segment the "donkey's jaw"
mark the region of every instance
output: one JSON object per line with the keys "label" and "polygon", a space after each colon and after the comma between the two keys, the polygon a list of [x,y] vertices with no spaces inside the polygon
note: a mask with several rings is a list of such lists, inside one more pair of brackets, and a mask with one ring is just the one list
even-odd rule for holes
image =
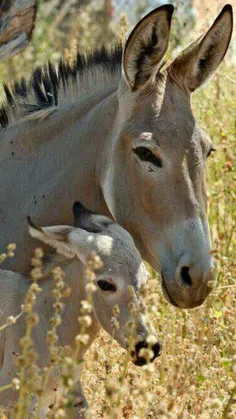
{"label": "donkey's jaw", "polygon": [[165,281],[163,274],[161,274],[162,276],[162,290],[165,297],[168,302],[170,302],[173,306],[178,307],[179,307],[179,306],[169,292],[166,284]]}

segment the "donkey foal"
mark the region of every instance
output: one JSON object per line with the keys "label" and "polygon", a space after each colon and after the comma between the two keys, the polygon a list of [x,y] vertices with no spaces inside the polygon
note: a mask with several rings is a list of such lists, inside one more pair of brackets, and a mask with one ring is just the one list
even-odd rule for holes
{"label": "donkey foal", "polygon": [[[141,314],[135,320],[129,304],[132,300],[136,310],[139,310],[139,298],[137,292],[142,284],[147,280],[147,271],[129,233],[107,217],[96,215],[85,208],[80,203],[75,203],[73,207],[75,226],[36,227],[29,218],[29,231],[31,236],[46,243],[58,251],[46,267],[46,272],[58,264],[62,264],[67,280],[72,292],[66,303],[62,316],[62,321],[57,330],[58,338],[58,346],[69,345],[75,349],[75,337],[81,331],[77,319],[80,314],[81,301],[86,299],[86,284],[85,269],[92,251],[100,257],[102,265],[96,277],[97,290],[92,297],[92,324],[87,330],[89,341],[83,348],[79,354],[81,360],[97,335],[101,326],[109,333],[113,333],[111,322],[114,306],[118,305],[120,310],[119,319],[119,328],[115,333],[114,337],[123,348],[127,349],[127,338],[129,333],[127,323],[131,321],[136,321],[136,328],[135,345],[133,349],[133,360],[136,365],[142,365],[146,362],[140,353],[140,349],[148,347],[147,338],[149,333],[154,334]],[[53,282],[46,273],[44,278],[40,283],[42,290],[39,295],[36,306],[39,318],[39,322],[33,331],[33,339],[36,351],[39,355],[39,366],[44,367],[48,361],[48,353],[47,334],[50,319],[53,314],[53,306],[54,300],[52,293],[54,286]],[[1,294],[0,299],[2,315],[1,324],[9,315],[15,315],[19,312],[29,285],[28,277],[9,271],[0,271],[0,284]],[[14,355],[21,351],[19,341],[25,331],[25,324],[22,317],[18,322],[5,330],[1,335],[0,346],[0,386],[9,384],[16,374]],[[42,417],[46,414],[47,408],[56,401],[57,394],[60,390],[60,371],[55,367],[48,381],[44,397],[44,409]],[[83,417],[87,402],[80,383],[81,369],[80,363],[75,379],[77,383],[76,402],[74,408],[74,418]],[[0,393],[0,404],[6,406],[17,399],[17,393],[11,390]],[[160,353],[160,344],[156,341],[152,346],[152,362]],[[35,407],[36,399],[31,405],[31,412]],[[130,293],[130,286],[133,290],[133,297]]]}

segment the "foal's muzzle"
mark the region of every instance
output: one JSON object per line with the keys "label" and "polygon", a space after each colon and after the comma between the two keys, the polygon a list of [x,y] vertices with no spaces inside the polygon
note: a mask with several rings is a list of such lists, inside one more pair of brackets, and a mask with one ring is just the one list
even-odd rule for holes
{"label": "foal's muzzle", "polygon": [[[146,341],[141,341],[136,344],[133,350],[132,352],[131,350],[131,355],[133,363],[137,366],[141,366],[145,365],[149,362],[153,362],[161,353],[161,344],[158,342],[157,342],[153,345],[150,346]],[[150,361],[148,361],[148,357],[145,357],[139,354],[141,349],[149,349],[153,352],[153,356],[151,357]]]}

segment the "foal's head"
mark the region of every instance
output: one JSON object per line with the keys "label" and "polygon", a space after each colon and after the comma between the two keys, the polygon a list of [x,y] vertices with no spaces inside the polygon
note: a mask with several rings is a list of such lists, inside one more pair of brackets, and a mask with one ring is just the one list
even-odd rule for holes
{"label": "foal's head", "polygon": [[[97,288],[92,297],[93,310],[100,325],[119,342],[122,347],[127,348],[130,331],[134,326],[134,337],[135,345],[133,349],[134,362],[138,365],[143,365],[146,361],[139,353],[140,349],[150,347],[152,361],[160,352],[160,344],[155,340],[148,344],[148,335],[154,331],[149,325],[149,329],[140,311],[140,302],[138,293],[142,285],[147,281],[148,273],[129,233],[120,226],[106,217],[97,215],[84,208],[80,203],[75,203],[73,208],[75,227],[69,226],[37,227],[30,221],[29,231],[32,236],[55,248],[61,254],[73,261],[77,260],[86,266],[91,259],[91,254],[97,255],[102,264],[96,272],[95,284]],[[114,306],[120,307],[118,316],[119,328],[114,330],[111,320],[114,316]],[[86,278],[77,277],[82,287],[86,287]]]}

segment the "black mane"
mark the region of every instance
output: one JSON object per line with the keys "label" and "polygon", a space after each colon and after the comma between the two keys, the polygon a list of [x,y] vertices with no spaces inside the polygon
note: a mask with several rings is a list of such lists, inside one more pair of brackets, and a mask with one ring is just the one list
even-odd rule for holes
{"label": "black mane", "polygon": [[[77,74],[82,74],[88,70],[91,66],[102,66],[105,70],[111,74],[116,71],[118,66],[120,67],[122,58],[122,49],[121,45],[117,45],[110,50],[104,47],[98,50],[92,52],[87,55],[78,53],[73,62],[69,63],[62,58],[57,67],[50,62],[46,65],[38,67],[34,70],[29,81],[26,81],[24,77],[19,81],[16,81],[10,86],[3,84],[6,97],[5,103],[0,109],[0,128],[6,127],[9,122],[9,109],[23,106],[25,115],[44,109],[49,108],[58,104],[58,92],[61,85],[65,88],[69,80],[76,80]],[[36,98],[36,102],[32,106],[27,102],[28,96],[33,93]]]}

